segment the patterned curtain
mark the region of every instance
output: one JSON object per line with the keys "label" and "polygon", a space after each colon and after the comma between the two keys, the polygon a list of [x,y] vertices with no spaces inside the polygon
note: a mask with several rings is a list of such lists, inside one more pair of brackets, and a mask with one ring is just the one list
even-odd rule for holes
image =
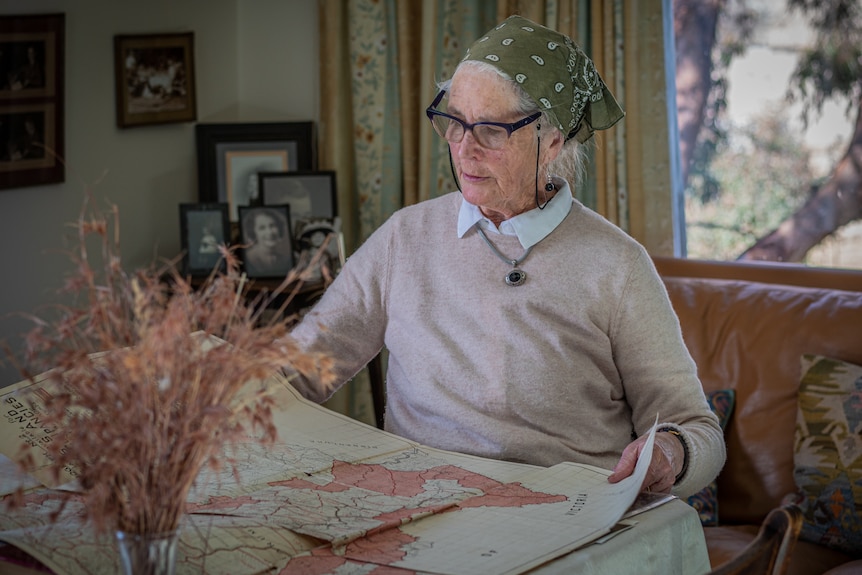
{"label": "patterned curtain", "polygon": [[[653,254],[673,254],[673,226],[666,79],[665,21],[670,9],[668,0],[424,0],[420,2],[391,0],[319,0],[321,79],[321,119],[319,129],[319,168],[337,171],[338,201],[347,252],[351,252],[397,209],[454,190],[445,142],[434,134],[423,112],[436,93],[436,84],[449,77],[469,44],[493,25],[516,13],[570,35],[589,55],[628,115],[610,131],[598,132],[587,185],[575,192],[580,200],[640,240]],[[367,375],[363,372],[330,402],[329,406],[353,417],[373,424]]]}

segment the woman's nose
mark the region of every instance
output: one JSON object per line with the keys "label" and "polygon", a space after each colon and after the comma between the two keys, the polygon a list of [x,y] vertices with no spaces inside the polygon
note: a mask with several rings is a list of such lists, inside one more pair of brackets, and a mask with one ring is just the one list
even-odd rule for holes
{"label": "woman's nose", "polygon": [[480,144],[476,140],[473,134],[472,130],[466,130],[461,141],[457,145],[459,146],[458,153],[459,156],[474,156],[481,148]]}

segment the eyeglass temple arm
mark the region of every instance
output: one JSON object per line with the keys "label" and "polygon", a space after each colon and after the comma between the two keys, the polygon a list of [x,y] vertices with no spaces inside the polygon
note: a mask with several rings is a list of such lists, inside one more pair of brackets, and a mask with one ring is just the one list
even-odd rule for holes
{"label": "eyeglass temple arm", "polygon": [[436,108],[442,100],[447,90],[441,90],[437,95],[430,106],[426,109],[426,113],[432,110],[436,109]]}

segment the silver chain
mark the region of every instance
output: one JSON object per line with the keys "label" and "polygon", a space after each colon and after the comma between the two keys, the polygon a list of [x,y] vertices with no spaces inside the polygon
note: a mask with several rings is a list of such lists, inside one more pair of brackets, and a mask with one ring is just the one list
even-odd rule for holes
{"label": "silver chain", "polygon": [[527,276],[526,272],[517,268],[518,265],[526,259],[532,250],[533,246],[527,248],[520,258],[516,259],[510,259],[504,256],[488,238],[482,229],[477,226],[477,231],[480,236],[496,256],[504,262],[510,264],[513,269],[507,273],[504,279],[507,284],[511,286],[517,286],[522,285],[525,281]]}

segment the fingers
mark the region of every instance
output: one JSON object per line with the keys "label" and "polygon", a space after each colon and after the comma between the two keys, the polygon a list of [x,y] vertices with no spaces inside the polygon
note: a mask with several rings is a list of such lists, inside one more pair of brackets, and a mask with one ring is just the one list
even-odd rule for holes
{"label": "fingers", "polygon": [[642,485],[641,490],[654,493],[670,493],[674,483],[674,478],[668,480],[667,476],[663,475],[655,479],[648,476]]}
{"label": "fingers", "polygon": [[[666,493],[671,491],[676,479],[670,457],[663,445],[657,441],[654,445],[650,464],[641,487],[641,491],[659,492]],[[616,483],[629,476],[633,473],[646,438],[642,437],[627,445],[608,480],[611,483]]]}
{"label": "fingers", "polygon": [[608,477],[609,482],[614,483],[618,482],[625,478],[630,476],[634,471],[643,443],[640,439],[634,442],[629,444],[624,450],[619,461],[614,468],[613,473]]}

